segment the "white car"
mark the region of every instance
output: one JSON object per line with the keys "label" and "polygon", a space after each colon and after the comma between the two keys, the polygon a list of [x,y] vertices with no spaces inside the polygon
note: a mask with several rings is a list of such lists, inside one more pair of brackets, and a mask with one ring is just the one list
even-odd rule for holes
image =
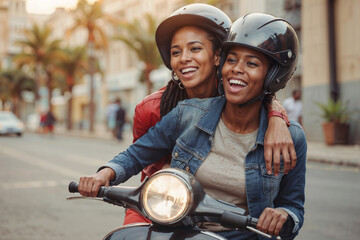
{"label": "white car", "polygon": [[21,120],[19,120],[16,116],[16,115],[9,111],[0,111],[0,135],[15,134],[18,136],[22,136],[22,135],[24,131],[24,125]]}

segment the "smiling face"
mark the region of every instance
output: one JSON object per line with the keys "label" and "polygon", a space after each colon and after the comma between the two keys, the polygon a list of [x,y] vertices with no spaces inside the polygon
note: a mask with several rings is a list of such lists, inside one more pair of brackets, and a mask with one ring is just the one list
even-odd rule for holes
{"label": "smiling face", "polygon": [[222,69],[222,76],[225,94],[227,101],[234,104],[240,104],[245,103],[255,97],[259,96],[263,90],[263,86],[264,80],[269,68],[269,63],[265,55],[255,50],[241,46],[232,46],[228,52],[226,60]]}
{"label": "smiling face", "polygon": [[[211,97],[216,87],[216,74],[215,65],[219,65],[219,56],[218,51],[214,52],[213,49],[213,45],[210,34],[200,28],[191,26],[185,26],[176,31],[172,39],[171,46],[171,66],[185,87],[188,97]],[[206,93],[209,96],[199,96],[200,92],[202,94]]]}

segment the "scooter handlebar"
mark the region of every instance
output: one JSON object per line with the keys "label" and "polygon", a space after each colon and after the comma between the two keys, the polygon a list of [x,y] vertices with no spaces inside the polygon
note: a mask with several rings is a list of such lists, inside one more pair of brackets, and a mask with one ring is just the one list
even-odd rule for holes
{"label": "scooter handlebar", "polygon": [[[73,181],[69,183],[68,189],[70,193],[77,193],[79,192],[78,187],[78,183]],[[104,197],[105,192],[106,188],[105,186],[101,186],[98,192],[97,197],[101,197],[100,198]]]}
{"label": "scooter handlebar", "polygon": [[221,219],[221,223],[223,226],[233,228],[233,227],[238,228],[244,229],[245,228],[248,226],[251,227],[256,228],[256,223],[257,225],[258,219],[256,218],[254,218],[249,215],[243,215],[227,211],[226,211],[222,214]]}
{"label": "scooter handlebar", "polygon": [[72,193],[76,193],[80,192],[78,190],[78,183],[77,183],[73,181],[71,182],[70,183],[68,187],[69,192]]}

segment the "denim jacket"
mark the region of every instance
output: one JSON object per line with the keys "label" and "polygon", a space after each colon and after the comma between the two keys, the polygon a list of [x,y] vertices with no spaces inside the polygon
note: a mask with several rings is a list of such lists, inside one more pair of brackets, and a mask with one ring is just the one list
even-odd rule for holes
{"label": "denim jacket", "polygon": [[[181,102],[159,122],[125,151],[119,154],[104,166],[112,168],[116,174],[116,179],[109,184],[114,185],[122,183],[132,176],[137,174],[145,167],[151,164],[170,152],[172,156],[171,167],[179,168],[194,174],[210,152],[218,122],[226,102],[225,98],[221,96],[207,99],[189,99]],[[307,146],[304,133],[300,125],[292,121],[289,130],[292,136],[297,156],[297,162],[296,167],[284,176],[282,161],[279,176],[269,175],[266,171],[264,157],[264,138],[268,123],[266,107],[262,106],[260,110],[260,124],[255,145],[247,155],[245,161],[246,190],[249,214],[254,217],[259,217],[266,207],[281,208],[285,210],[293,220],[293,229],[288,229],[287,237],[282,235],[282,239],[293,239],[302,225],[304,218],[304,203],[305,197],[304,190],[305,186],[306,156]]]}

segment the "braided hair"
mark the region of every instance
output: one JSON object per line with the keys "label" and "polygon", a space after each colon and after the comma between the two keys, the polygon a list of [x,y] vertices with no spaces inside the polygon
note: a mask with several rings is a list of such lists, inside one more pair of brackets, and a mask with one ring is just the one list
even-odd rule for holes
{"label": "braided hair", "polygon": [[177,84],[174,81],[170,80],[161,98],[160,109],[160,116],[162,117],[166,115],[168,113],[174,108],[175,108],[178,102],[184,100],[188,98],[187,95],[186,90],[184,89],[179,88]]}

